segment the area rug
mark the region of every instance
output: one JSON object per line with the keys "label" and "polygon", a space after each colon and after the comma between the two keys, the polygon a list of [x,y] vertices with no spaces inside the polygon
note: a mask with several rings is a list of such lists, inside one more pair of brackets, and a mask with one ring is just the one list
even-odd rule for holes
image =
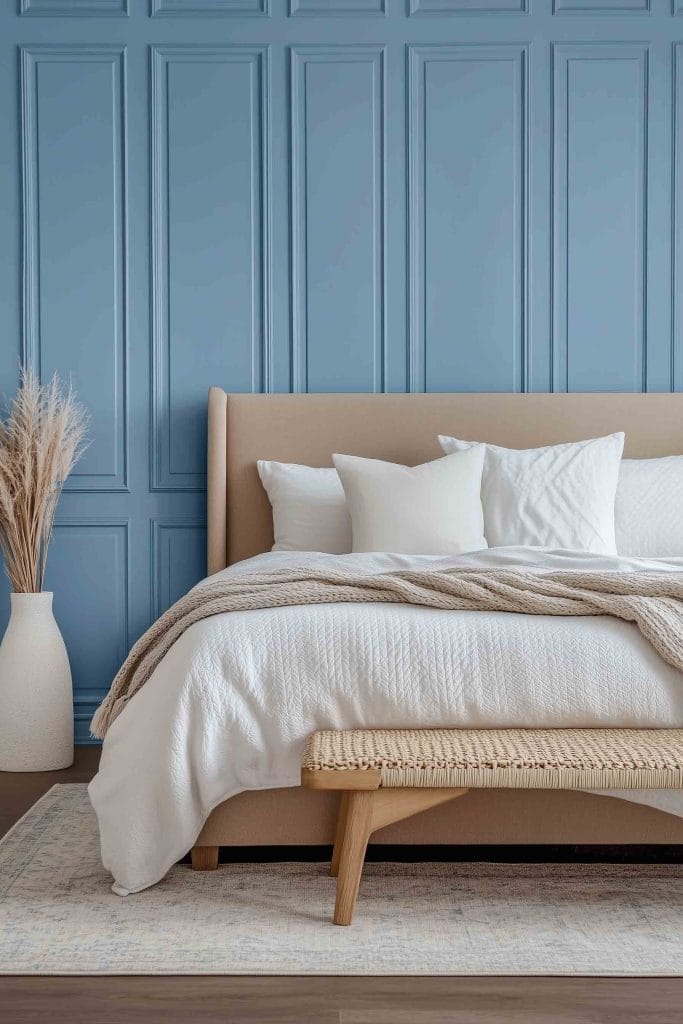
{"label": "area rug", "polygon": [[55,785],[0,842],[0,974],[524,975],[683,975],[683,870],[676,866],[629,866],[470,864],[367,864],[353,926],[344,928],[331,925],[335,886],[324,863],[226,864],[214,872],[193,872],[187,864],[177,865],[161,883],[142,893],[121,899],[110,891],[111,879],[100,864],[96,823],[84,785]]}

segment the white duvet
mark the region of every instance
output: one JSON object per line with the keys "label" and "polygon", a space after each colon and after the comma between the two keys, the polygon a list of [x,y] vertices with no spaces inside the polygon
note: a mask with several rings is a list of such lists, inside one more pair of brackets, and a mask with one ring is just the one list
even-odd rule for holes
{"label": "white duvet", "polygon": [[[242,790],[297,785],[305,737],[318,728],[474,726],[481,727],[683,727],[683,675],[664,662],[633,625],[607,617],[552,617],[505,613],[447,611],[391,604],[332,604],[222,614],[196,623],[180,638],[111,727],[104,743],[99,772],[88,789],[100,826],[102,861],[115,878],[114,891],[124,896],[154,884],[190,849],[212,807]],[[268,553],[229,568],[225,573],[246,573],[275,568],[328,565],[372,572],[404,567],[470,565],[531,565],[543,569],[683,570],[683,560],[649,561],[534,549],[499,548],[456,557]],[[682,792],[622,792],[617,794],[683,815]]]}

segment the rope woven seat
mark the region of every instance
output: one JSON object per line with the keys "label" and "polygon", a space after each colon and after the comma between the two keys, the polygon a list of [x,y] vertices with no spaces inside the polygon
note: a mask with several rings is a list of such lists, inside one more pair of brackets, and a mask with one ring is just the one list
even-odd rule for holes
{"label": "rope woven seat", "polygon": [[[424,730],[366,730],[318,731],[311,736],[302,763],[305,785],[314,788],[347,788],[344,772],[368,772],[366,788],[387,787],[443,787],[575,789],[614,788],[642,789],[683,788],[683,729],[428,729]],[[329,772],[336,774],[336,786]]]}
{"label": "rope woven seat", "polygon": [[579,789],[683,789],[683,729],[444,729],[402,730],[320,730],[310,737],[302,761],[302,785],[316,789],[341,790],[342,796],[330,874],[338,876],[334,922],[346,925],[351,923],[368,840],[373,831],[467,793],[469,788]]}

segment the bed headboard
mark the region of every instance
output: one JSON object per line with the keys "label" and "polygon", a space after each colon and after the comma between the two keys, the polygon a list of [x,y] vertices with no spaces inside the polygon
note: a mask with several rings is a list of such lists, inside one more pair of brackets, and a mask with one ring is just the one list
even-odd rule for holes
{"label": "bed headboard", "polygon": [[626,431],[626,456],[638,458],[683,453],[683,394],[232,394],[211,387],[209,394],[208,425],[208,573],[213,573],[238,560],[269,550],[273,542],[271,508],[256,471],[257,458],[319,466],[330,466],[332,452],[343,452],[414,465],[442,455],[436,438],[441,433],[514,447],[533,447],[598,436],[619,430]]}

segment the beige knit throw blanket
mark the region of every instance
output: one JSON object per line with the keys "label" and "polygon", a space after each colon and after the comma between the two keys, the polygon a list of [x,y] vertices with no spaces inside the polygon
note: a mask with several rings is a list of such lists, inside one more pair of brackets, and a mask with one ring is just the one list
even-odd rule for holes
{"label": "beige knit throw blanket", "polygon": [[375,575],[317,569],[282,570],[218,578],[199,586],[177,602],[137,641],[114,680],[109,693],[92,718],[91,728],[93,735],[102,739],[129,699],[143,686],[175,641],[196,621],[227,612],[334,603],[395,603],[450,610],[496,611],[563,616],[609,615],[633,623],[666,661],[683,672],[683,572],[650,572],[534,571],[504,568],[478,569],[457,568],[436,571],[425,569],[394,571]]}

